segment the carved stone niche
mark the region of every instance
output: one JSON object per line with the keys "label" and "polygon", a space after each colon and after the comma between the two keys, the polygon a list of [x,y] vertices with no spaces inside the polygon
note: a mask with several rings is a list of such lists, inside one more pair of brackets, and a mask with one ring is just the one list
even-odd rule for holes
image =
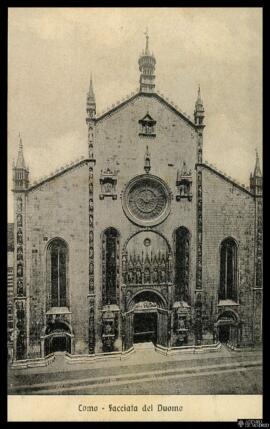
{"label": "carved stone niche", "polygon": [[192,177],[191,170],[188,171],[186,165],[185,160],[183,163],[182,169],[177,171],[177,176],[176,185],[178,189],[178,195],[176,196],[176,200],[179,201],[182,199],[188,199],[188,201],[192,201],[192,189],[191,191],[192,185]]}
{"label": "carved stone niche", "polygon": [[102,318],[102,335],[103,351],[106,352],[112,352],[114,348],[114,342],[116,338],[116,328],[115,317],[114,312],[110,311],[112,310],[107,310],[103,313]]}
{"label": "carved stone niche", "polygon": [[140,131],[139,136],[148,137],[156,137],[155,129],[156,121],[152,118],[148,112],[147,113],[143,118],[138,121],[140,126]]}
{"label": "carved stone niche", "polygon": [[174,316],[173,330],[174,336],[174,341],[177,346],[182,346],[188,344],[188,335],[190,330],[191,314],[191,309],[189,305],[185,302],[181,301],[182,302],[175,302],[173,306]]}
{"label": "carved stone niche", "polygon": [[117,180],[117,174],[114,170],[113,172],[109,167],[105,170],[101,171],[100,181],[101,187],[101,193],[99,197],[102,201],[105,197],[110,197],[114,200],[118,199],[117,198],[116,188]]}

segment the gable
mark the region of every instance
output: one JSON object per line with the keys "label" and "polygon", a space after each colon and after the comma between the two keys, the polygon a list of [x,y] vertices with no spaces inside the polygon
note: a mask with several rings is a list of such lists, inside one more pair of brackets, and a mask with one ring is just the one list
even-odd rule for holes
{"label": "gable", "polygon": [[[188,169],[194,171],[197,158],[197,148],[196,127],[156,94],[138,94],[123,105],[97,120],[95,130],[95,144],[96,172],[106,169],[108,161],[111,168],[119,170],[120,186],[134,176],[144,172],[144,161],[147,145],[150,153],[151,173],[160,177],[174,187],[176,182],[177,170],[182,167],[184,160]],[[143,130],[142,118],[150,118],[156,122]]]}
{"label": "gable", "polygon": [[[173,112],[195,129],[197,128],[194,123],[189,116],[180,111],[178,107],[171,102],[165,99],[158,93],[143,93],[139,92],[124,101],[120,102],[115,105],[113,105],[111,109],[97,117],[96,122],[102,121],[106,118],[111,116],[115,113],[125,108],[129,104],[133,102],[136,98],[141,97],[155,98],[162,104],[167,108]],[[151,116],[148,112],[142,120],[146,119],[147,120],[152,120]]]}

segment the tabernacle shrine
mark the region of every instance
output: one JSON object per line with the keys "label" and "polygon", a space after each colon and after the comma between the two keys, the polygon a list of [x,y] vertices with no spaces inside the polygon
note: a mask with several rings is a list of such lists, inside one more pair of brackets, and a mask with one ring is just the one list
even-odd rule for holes
{"label": "tabernacle shrine", "polygon": [[150,52],[147,34],[145,48],[139,58],[140,88],[128,98],[117,103],[105,113],[97,115],[92,77],[87,95],[86,116],[88,155],[33,183],[29,182],[29,169],[25,163],[21,138],[17,161],[13,169],[14,219],[14,362],[47,358],[56,352],[64,352],[70,358],[132,353],[135,343],[152,342],[156,350],[166,354],[190,348],[210,348],[224,342],[234,348],[254,345],[262,341],[262,177],[258,153],[248,187],[240,184],[203,160],[203,145],[205,112],[200,89],[195,104],[193,120],[155,90],[155,56]]}

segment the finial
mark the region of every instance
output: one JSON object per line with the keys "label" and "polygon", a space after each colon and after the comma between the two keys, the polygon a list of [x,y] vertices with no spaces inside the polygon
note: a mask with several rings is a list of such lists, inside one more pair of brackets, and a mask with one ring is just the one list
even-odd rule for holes
{"label": "finial", "polygon": [[22,138],[20,132],[19,133],[19,151],[22,151],[23,149]]}
{"label": "finial", "polygon": [[145,52],[148,53],[149,53],[149,38],[148,31],[148,27],[147,27],[145,32],[144,33],[146,37],[146,45]]}
{"label": "finial", "polygon": [[202,104],[201,95],[201,91],[200,84],[198,84],[198,91],[197,100],[196,104]]}

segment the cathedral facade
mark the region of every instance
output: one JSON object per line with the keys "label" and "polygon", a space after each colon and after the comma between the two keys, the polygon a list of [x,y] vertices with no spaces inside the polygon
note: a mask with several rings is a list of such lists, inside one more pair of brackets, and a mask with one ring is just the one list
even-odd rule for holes
{"label": "cathedral facade", "polygon": [[14,215],[14,362],[42,359],[61,351],[70,357],[127,354],[134,350],[134,344],[146,341],[152,342],[158,351],[165,353],[197,348],[208,349],[224,342],[236,348],[253,345],[262,341],[262,177],[258,156],[248,187],[238,184],[203,160],[204,107],[199,89],[193,120],[184,114],[155,90],[155,56],[149,52],[148,35],[145,48],[139,58],[140,90],[101,115],[96,115],[96,104],[92,81],[87,95],[86,122],[88,133],[88,156],[60,169],[53,175],[36,183],[29,183],[29,170],[26,166],[21,141],[17,162],[13,169]]}

